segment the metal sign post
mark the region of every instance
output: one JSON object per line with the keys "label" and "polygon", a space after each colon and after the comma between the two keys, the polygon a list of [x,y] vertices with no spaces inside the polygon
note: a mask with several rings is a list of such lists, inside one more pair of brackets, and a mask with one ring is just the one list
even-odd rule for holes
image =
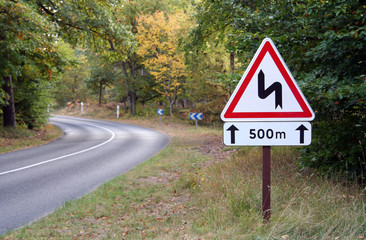
{"label": "metal sign post", "polygon": [[315,118],[315,114],[311,108],[292,75],[271,39],[265,38],[262,42],[244,74],[238,84],[221,114],[221,119],[225,122],[223,131],[224,139],[224,144],[228,146],[263,146],[262,199],[262,209],[264,222],[269,222],[271,215],[271,146],[303,146],[311,144],[311,125],[309,122]]}
{"label": "metal sign post", "polygon": [[161,126],[161,117],[163,114],[163,109],[159,109],[158,108],[157,113],[159,116],[159,126]]}
{"label": "metal sign post", "polygon": [[190,113],[190,118],[191,120],[195,120],[195,124],[196,130],[198,125],[198,120],[202,120],[203,118],[203,113]]}
{"label": "metal sign post", "polygon": [[271,212],[271,147],[269,146],[263,146],[263,161],[262,166],[263,164],[262,175],[262,210],[264,222],[268,222],[270,220]]}

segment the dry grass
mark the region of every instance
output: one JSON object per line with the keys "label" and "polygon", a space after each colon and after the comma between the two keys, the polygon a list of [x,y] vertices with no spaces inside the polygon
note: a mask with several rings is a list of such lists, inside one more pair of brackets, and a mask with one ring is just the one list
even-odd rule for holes
{"label": "dry grass", "polygon": [[[242,150],[231,160],[212,166],[200,173],[205,178],[197,179],[200,188],[201,204],[209,202],[209,206],[205,210],[202,221],[214,226],[217,230],[215,235],[220,239],[361,239],[365,238],[366,221],[365,206],[365,192],[358,186],[346,187],[340,184],[329,181],[314,174],[305,174],[298,171],[294,162],[297,154],[284,147],[272,149],[272,218],[270,224],[264,224],[261,215],[261,148],[250,148]],[[201,225],[201,231],[206,231],[205,227]]]}
{"label": "dry grass", "polygon": [[9,128],[0,128],[0,154],[3,153],[17,150],[36,146],[44,144],[49,142],[61,136],[62,134],[61,130],[51,125],[47,125],[40,129],[33,130],[29,130],[21,127],[15,129]]}

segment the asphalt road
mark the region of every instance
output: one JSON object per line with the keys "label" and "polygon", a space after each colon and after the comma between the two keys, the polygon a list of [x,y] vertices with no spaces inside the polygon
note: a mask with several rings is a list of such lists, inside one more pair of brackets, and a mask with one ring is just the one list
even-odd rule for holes
{"label": "asphalt road", "polygon": [[103,183],[125,172],[154,155],[167,145],[169,141],[168,137],[158,132],[145,128],[119,123],[78,118],[58,116],[51,118],[51,123],[61,128],[64,133],[64,136],[46,145],[5,154],[0,154],[0,236],[8,231],[30,223],[47,215],[63,205],[67,201],[78,198],[91,191]]}

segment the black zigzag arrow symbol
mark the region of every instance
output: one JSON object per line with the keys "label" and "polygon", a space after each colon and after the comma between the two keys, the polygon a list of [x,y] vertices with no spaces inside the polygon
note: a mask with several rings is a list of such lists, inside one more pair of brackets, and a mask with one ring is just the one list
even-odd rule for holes
{"label": "black zigzag arrow symbol", "polygon": [[278,106],[282,108],[282,87],[281,83],[277,82],[274,83],[266,89],[265,88],[265,76],[262,70],[261,69],[258,75],[258,94],[259,98],[264,99],[268,97],[273,92],[275,92],[275,110]]}

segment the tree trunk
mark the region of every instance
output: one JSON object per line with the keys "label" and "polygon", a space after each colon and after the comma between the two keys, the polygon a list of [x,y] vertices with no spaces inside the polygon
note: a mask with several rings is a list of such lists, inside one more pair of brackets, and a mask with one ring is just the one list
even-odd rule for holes
{"label": "tree trunk", "polygon": [[230,52],[230,62],[231,72],[234,72],[235,70],[235,52]]}
{"label": "tree trunk", "polygon": [[71,88],[73,101],[74,103],[77,99],[78,101],[78,98],[76,92],[76,86],[77,88],[76,82],[76,78],[75,76],[74,81]]}
{"label": "tree trunk", "polygon": [[14,97],[13,92],[12,80],[11,76],[7,76],[9,77],[3,77],[4,82],[2,86],[3,91],[8,95],[8,104],[2,107],[3,114],[3,126],[6,127],[11,127],[16,128],[15,113]]}
{"label": "tree trunk", "polygon": [[136,115],[136,106],[137,98],[136,93],[132,92],[129,93],[130,111],[131,115],[134,115],[132,116]]}
{"label": "tree trunk", "polygon": [[127,97],[124,97],[123,100],[124,109],[124,113],[127,114],[128,113],[127,104]]}
{"label": "tree trunk", "polygon": [[188,100],[186,96],[183,100],[183,107],[184,109],[188,108]]}
{"label": "tree trunk", "polygon": [[172,118],[173,114],[173,107],[174,103],[172,100],[169,105],[170,105],[170,115]]}
{"label": "tree trunk", "polygon": [[176,99],[173,98],[173,99],[169,96],[167,96],[167,99],[169,103],[170,112],[170,116],[173,116],[173,110],[174,104]]}
{"label": "tree trunk", "polygon": [[99,106],[101,106],[102,102],[102,94],[103,86],[102,81],[100,81],[99,86]]}
{"label": "tree trunk", "polygon": [[125,82],[124,80],[125,85],[127,98],[128,106],[132,115],[136,115],[136,104],[137,98],[136,93],[130,90],[130,80],[132,77],[132,79],[134,78],[133,74],[135,73],[134,66],[134,64],[129,63],[131,73],[131,77],[129,75],[127,71],[126,66],[127,62],[122,62],[122,66],[123,72],[125,76]]}

